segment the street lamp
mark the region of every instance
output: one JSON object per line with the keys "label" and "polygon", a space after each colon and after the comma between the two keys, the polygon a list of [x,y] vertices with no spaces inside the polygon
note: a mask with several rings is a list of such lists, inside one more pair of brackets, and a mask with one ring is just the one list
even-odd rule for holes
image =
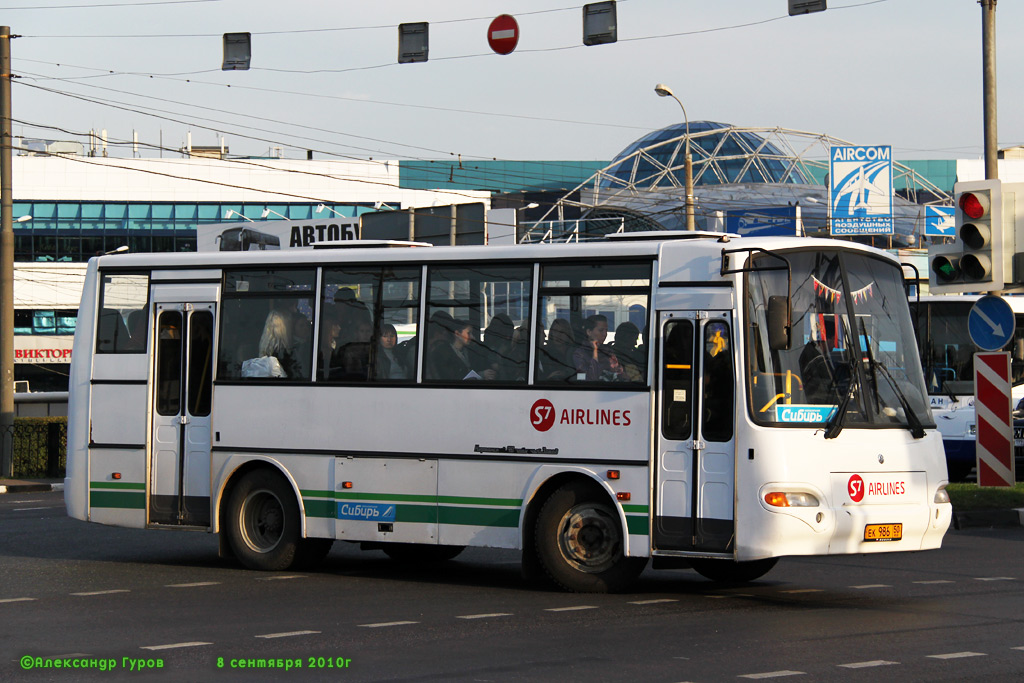
{"label": "street lamp", "polygon": [[326,206],[325,204],[321,203],[315,208],[315,213],[320,214],[326,209],[337,216],[343,218],[347,218],[343,214],[330,207]]}
{"label": "street lamp", "polygon": [[229,209],[225,212],[224,217],[225,219],[229,219],[233,216],[237,216],[249,222],[255,222],[254,220],[249,218],[243,214],[239,212],[234,210]]}
{"label": "street lamp", "polygon": [[262,219],[266,219],[271,213],[285,220],[289,220],[287,217],[275,211],[268,208],[265,208],[262,213],[261,216]]}
{"label": "street lamp", "polygon": [[655,93],[662,97],[671,97],[678,103],[683,112],[686,129],[685,151],[684,162],[685,200],[686,230],[695,231],[692,165],[690,151],[690,138],[688,118],[684,105],[667,85],[659,83],[655,87]]}

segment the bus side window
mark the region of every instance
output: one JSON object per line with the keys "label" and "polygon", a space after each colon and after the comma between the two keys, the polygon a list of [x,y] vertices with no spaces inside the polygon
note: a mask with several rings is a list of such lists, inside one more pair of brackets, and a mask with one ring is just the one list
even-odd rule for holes
{"label": "bus side window", "polygon": [[[137,273],[102,274],[102,287],[97,328],[96,353],[143,353],[147,350],[146,342],[149,325],[148,320],[149,302],[148,298],[149,274]],[[129,326],[130,321],[135,328]]]}
{"label": "bus side window", "polygon": [[733,413],[735,382],[733,375],[733,358],[730,331],[727,323],[723,321],[712,321],[704,327],[703,388],[703,413],[701,431],[704,438],[710,441],[721,442],[731,440],[733,435]]}
{"label": "bus side window", "polygon": [[666,338],[664,352],[663,383],[663,431],[666,438],[674,440],[685,440],[691,437],[692,429],[691,417],[693,400],[693,324],[688,319],[669,322],[666,326]]}
{"label": "bus side window", "polygon": [[225,271],[218,356],[218,379],[276,378],[293,381],[307,381],[311,379],[313,342],[312,335],[312,319],[316,273],[314,269],[283,268],[272,270]]}

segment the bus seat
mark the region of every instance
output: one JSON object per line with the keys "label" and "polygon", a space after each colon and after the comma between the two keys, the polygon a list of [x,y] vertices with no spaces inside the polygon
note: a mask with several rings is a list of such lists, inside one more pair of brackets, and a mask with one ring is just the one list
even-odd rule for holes
{"label": "bus seat", "polygon": [[97,340],[97,352],[113,352],[125,350],[130,342],[130,338],[126,323],[118,310],[110,308],[103,308],[99,317],[99,332]]}

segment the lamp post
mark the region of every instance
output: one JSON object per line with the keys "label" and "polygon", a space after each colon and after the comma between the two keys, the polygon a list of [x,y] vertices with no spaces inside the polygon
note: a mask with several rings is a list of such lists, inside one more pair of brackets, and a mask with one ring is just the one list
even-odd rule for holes
{"label": "lamp post", "polygon": [[686,127],[685,153],[684,162],[685,202],[686,230],[695,231],[692,162],[690,152],[690,136],[688,118],[684,105],[667,85],[658,83],[655,87],[655,93],[662,97],[670,97],[678,103],[682,110]]}
{"label": "lamp post", "polygon": [[265,208],[261,214],[261,218],[266,219],[271,213],[285,220],[290,220],[285,216],[278,212],[268,208]]}
{"label": "lamp post", "polygon": [[342,218],[348,218],[341,213],[332,208],[322,203],[315,208],[315,213],[319,214],[323,212],[325,209],[335,215]]}
{"label": "lamp post", "polygon": [[228,209],[224,214],[224,218],[229,220],[232,216],[236,216],[245,220],[249,222],[255,222],[254,220],[249,218],[243,214],[239,212],[234,210]]}

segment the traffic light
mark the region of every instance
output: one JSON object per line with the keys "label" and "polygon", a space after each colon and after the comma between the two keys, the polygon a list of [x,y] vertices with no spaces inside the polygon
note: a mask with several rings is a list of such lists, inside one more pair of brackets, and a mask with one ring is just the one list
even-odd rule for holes
{"label": "traffic light", "polygon": [[1002,185],[998,179],[957,183],[954,187],[955,213],[955,236],[952,244],[929,246],[930,291],[934,293],[974,292],[1002,290],[1011,271],[1010,265],[1014,244],[1012,219],[1008,237],[1005,234]]}

